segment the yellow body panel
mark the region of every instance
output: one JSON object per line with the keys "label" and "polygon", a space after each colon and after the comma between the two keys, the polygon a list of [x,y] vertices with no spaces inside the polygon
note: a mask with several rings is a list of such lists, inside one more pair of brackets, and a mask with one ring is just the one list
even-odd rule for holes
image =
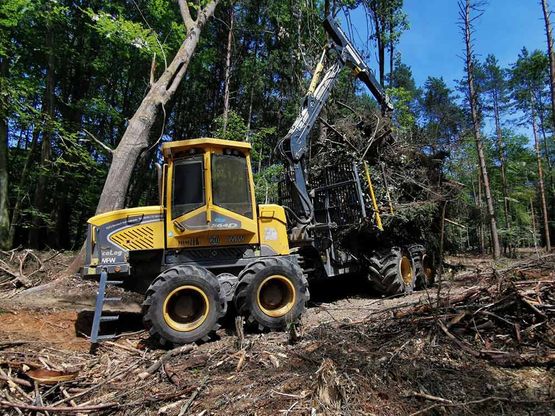
{"label": "yellow body panel", "polygon": [[107,212],[102,214],[99,214],[89,218],[88,223],[93,225],[98,226],[120,219],[128,217],[132,218],[132,219],[140,217],[142,215],[146,216],[147,215],[163,214],[164,210],[163,206],[146,206],[144,207],[139,207],[129,208]]}
{"label": "yellow body panel", "polygon": [[127,251],[160,249],[164,249],[164,225],[163,216],[164,210],[162,206],[147,206],[117,210],[97,215],[89,219],[89,223],[93,226],[93,231],[91,241],[96,245],[96,227],[105,226],[107,233],[106,237],[108,241]]}
{"label": "yellow body panel", "polygon": [[272,249],[276,254],[283,255],[290,254],[288,238],[286,226],[286,219],[284,207],[273,204],[264,204],[258,206],[259,212],[258,222],[259,226],[260,242],[261,246],[266,246]]}
{"label": "yellow body panel", "polygon": [[110,240],[117,244],[119,246],[129,251],[134,250],[142,250],[162,248],[164,247],[164,227],[163,220],[142,225],[133,226],[113,234],[110,236]]}
{"label": "yellow body panel", "polygon": [[198,138],[200,139],[183,140],[179,141],[167,142],[162,145],[162,153],[166,161],[173,159],[175,155],[188,149],[195,148],[201,148],[206,149],[210,147],[215,148],[231,148],[243,150],[249,152],[252,147],[249,143],[243,142],[223,140],[224,139],[206,138]]}

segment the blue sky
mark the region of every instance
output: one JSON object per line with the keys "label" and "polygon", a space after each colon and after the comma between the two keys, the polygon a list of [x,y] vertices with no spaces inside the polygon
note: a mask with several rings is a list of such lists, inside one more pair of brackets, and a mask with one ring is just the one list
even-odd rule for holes
{"label": "blue sky", "polygon": [[[399,47],[403,61],[411,67],[417,84],[421,85],[429,75],[442,76],[449,85],[453,85],[453,80],[462,78],[463,72],[463,63],[461,58],[464,46],[461,33],[458,27],[458,9],[456,0],[405,0],[405,8],[411,27],[402,37]],[[547,48],[541,7],[538,0],[491,0],[484,8],[484,13],[480,19],[476,21],[474,41],[475,51],[479,59],[484,59],[490,53],[495,55],[502,66],[507,66],[515,62],[518,54],[523,46],[531,50]]]}
{"label": "blue sky", "polygon": [[[457,0],[404,0],[404,9],[408,16],[410,29],[403,33],[398,48],[402,55],[403,62],[411,67],[417,85],[422,85],[428,76],[442,77],[452,87],[455,80],[463,77],[463,63],[462,59],[464,44],[458,24],[458,13]],[[475,24],[474,48],[479,59],[484,59],[490,53],[495,55],[502,66],[508,66],[516,61],[517,56],[522,47],[530,49],[546,49],[546,40],[541,7],[538,0],[489,0],[482,16]],[[363,50],[366,45],[362,40],[367,38],[368,30],[366,20],[361,12],[354,11],[351,15],[354,31],[349,34]],[[376,70],[375,46],[370,45],[371,56],[369,64]],[[349,32],[344,16],[340,14],[339,19],[343,20],[343,27]]]}
{"label": "blue sky", "polygon": [[[464,69],[462,57],[464,52],[464,44],[459,25],[457,0],[404,0],[404,9],[408,16],[410,29],[403,33],[398,48],[404,63],[411,67],[417,86],[422,86],[429,76],[442,77],[453,90],[457,80],[462,79]],[[546,40],[541,6],[538,0],[489,0],[485,6],[483,15],[475,22],[474,49],[478,58],[483,61],[488,54],[494,54],[502,67],[508,67],[516,61],[518,54],[522,48],[546,50]],[[375,45],[366,44],[368,33],[367,22],[362,10],[351,12],[352,31],[347,23],[345,16],[340,13],[338,17],[347,33],[363,51],[370,51],[369,64],[377,73],[377,61]],[[526,128],[517,130],[528,132]]]}

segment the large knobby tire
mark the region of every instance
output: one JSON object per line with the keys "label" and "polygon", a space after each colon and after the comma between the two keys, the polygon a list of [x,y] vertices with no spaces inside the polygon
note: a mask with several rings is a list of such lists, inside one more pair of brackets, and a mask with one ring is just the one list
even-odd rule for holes
{"label": "large knobby tire", "polygon": [[411,293],[414,289],[415,276],[411,261],[407,253],[397,247],[388,250],[376,252],[366,257],[368,264],[368,280],[372,289],[379,294],[385,296],[392,296]]}
{"label": "large knobby tire", "polygon": [[277,257],[262,258],[251,263],[239,274],[239,281],[235,293],[234,302],[238,314],[245,317],[247,325],[261,330],[270,329],[284,329],[291,323],[296,322],[305,310],[306,303],[309,299],[308,283],[300,267],[288,260]]}
{"label": "large knobby tire", "polygon": [[153,338],[157,339],[163,346],[169,343],[176,345],[187,344],[201,340],[208,341],[211,333],[219,328],[218,321],[225,313],[226,302],[217,279],[212,273],[201,267],[186,265],[181,265],[169,269],[160,274],[151,284],[146,293],[146,297],[143,303],[143,322]]}
{"label": "large knobby tire", "polygon": [[415,289],[420,290],[433,286],[435,278],[435,268],[431,257],[422,245],[415,244],[408,247],[408,249],[412,260],[415,273]]}

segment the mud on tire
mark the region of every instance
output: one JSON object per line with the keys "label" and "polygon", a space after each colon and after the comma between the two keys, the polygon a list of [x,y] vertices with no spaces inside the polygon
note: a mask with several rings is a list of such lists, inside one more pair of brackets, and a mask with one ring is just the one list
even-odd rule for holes
{"label": "mud on tire", "polygon": [[289,324],[296,321],[304,312],[306,303],[309,299],[308,283],[300,267],[290,261],[280,258],[262,258],[251,263],[239,274],[239,281],[235,292],[234,303],[238,314],[245,317],[247,325],[258,330],[273,329],[284,329]]}
{"label": "mud on tire", "polygon": [[368,267],[368,280],[371,288],[380,295],[391,296],[411,293],[414,288],[414,270],[412,270],[412,265],[407,252],[398,247],[394,247],[388,250],[378,251],[366,256]]}
{"label": "mud on tire", "polygon": [[218,321],[225,314],[226,308],[225,296],[222,292],[218,281],[214,274],[203,268],[195,266],[184,265],[171,268],[160,274],[151,284],[146,293],[145,300],[142,305],[143,309],[143,322],[152,337],[156,339],[163,345],[169,344],[180,345],[195,342],[200,340],[205,341],[209,339],[211,333],[219,328]]}

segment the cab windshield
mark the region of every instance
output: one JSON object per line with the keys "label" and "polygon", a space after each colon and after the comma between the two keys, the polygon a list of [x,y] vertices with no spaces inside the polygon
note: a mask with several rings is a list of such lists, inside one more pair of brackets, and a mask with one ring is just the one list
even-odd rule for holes
{"label": "cab windshield", "polygon": [[214,204],[243,216],[252,218],[253,214],[248,169],[246,159],[243,155],[231,155],[213,154],[211,163],[212,169],[212,192]]}
{"label": "cab windshield", "polygon": [[205,204],[204,192],[203,159],[203,155],[198,155],[188,158],[176,161],[174,166],[173,179],[172,206],[172,220],[202,206]]}

